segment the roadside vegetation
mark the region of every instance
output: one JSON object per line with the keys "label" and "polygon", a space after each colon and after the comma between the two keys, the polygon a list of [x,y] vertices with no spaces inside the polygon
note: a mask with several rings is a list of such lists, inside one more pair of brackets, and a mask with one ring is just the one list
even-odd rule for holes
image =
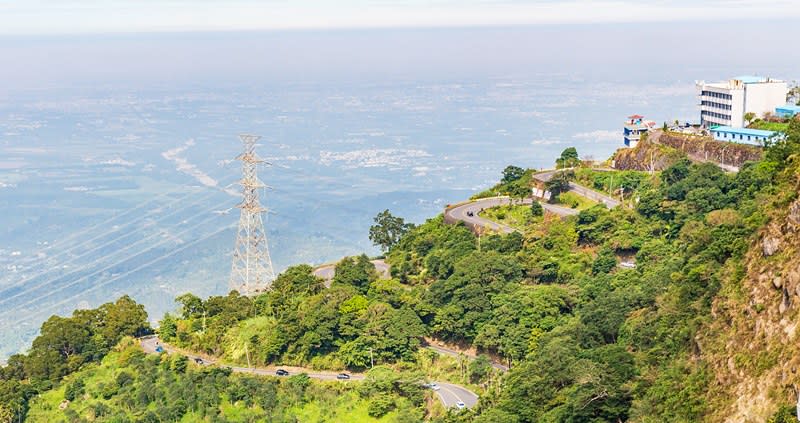
{"label": "roadside vegetation", "polygon": [[[202,299],[189,294],[178,297],[179,313],[163,317],[158,332],[162,340],[238,363],[290,364],[323,369],[347,369],[367,371],[367,381],[351,385],[315,384],[300,376],[279,380],[225,374],[224,369],[196,368],[179,357],[145,356],[123,341],[113,354],[107,354],[120,339],[148,332],[146,318],[130,300],[93,311],[77,311],[73,318],[48,320],[28,356],[14,356],[0,374],[0,411],[26,410],[37,391],[45,393],[41,404],[34,400],[36,416],[57,420],[54,408],[60,396],[73,398],[78,421],[148,421],[233,421],[350,420],[381,418],[393,421],[480,422],[500,423],[629,421],[644,422],[706,421],[713,413],[715,378],[696,335],[714,319],[710,309],[723,286],[735,286],[746,275],[741,261],[772,214],[798,197],[796,188],[800,151],[800,122],[792,122],[785,138],[769,144],[762,161],[745,164],[737,174],[727,174],[712,164],[680,160],[656,174],[629,173],[618,185],[629,184],[636,207],[591,206],[566,219],[535,216],[539,224],[525,226],[522,232],[478,238],[463,225],[446,225],[440,215],[412,228],[386,214],[380,220],[400,229],[397,236],[382,237],[393,278],[380,280],[365,255],[340,261],[330,288],[313,275],[311,266],[293,266],[280,275],[269,292],[250,298],[234,293]],[[464,380],[482,396],[479,405],[472,409],[445,413],[429,405],[423,383],[431,375]],[[510,365],[510,371],[499,376],[484,359],[457,365],[421,349],[425,337],[476,348]],[[497,193],[529,186],[530,172],[510,165],[504,172]],[[577,171],[574,177],[603,187],[611,176]],[[619,256],[635,261],[635,267],[619,267]],[[773,421],[781,421],[790,413],[782,407]],[[537,214],[530,205],[514,212]],[[152,412],[156,420],[142,420]]]}
{"label": "roadside vegetation", "polygon": [[65,379],[60,386],[33,400],[28,416],[30,421],[141,422],[239,422],[258,421],[281,422],[314,421],[383,422],[415,422],[422,419],[426,393],[413,374],[381,368],[372,369],[365,381],[357,384],[313,381],[303,374],[282,378],[268,378],[234,373],[223,367],[201,367],[178,355],[145,355],[134,340],[127,338],[100,363],[93,363]]}

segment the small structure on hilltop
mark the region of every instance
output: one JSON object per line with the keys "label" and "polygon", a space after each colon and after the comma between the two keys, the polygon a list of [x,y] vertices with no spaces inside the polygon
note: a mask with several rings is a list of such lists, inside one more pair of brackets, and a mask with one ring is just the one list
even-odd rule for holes
{"label": "small structure on hilltop", "polygon": [[776,107],[775,112],[776,116],[783,118],[792,118],[800,114],[800,105],[787,104],[779,107]]}
{"label": "small structure on hilltop", "polygon": [[757,76],[739,76],[726,81],[716,83],[696,82],[702,126],[707,127],[720,126],[738,128],[744,127],[746,122],[745,115],[751,113],[756,116],[762,116],[768,113],[772,113],[776,108],[785,104],[789,85],[784,81]]}
{"label": "small structure on hilltop", "polygon": [[655,121],[645,121],[643,116],[637,114],[635,115],[629,116],[624,125],[623,135],[624,135],[624,145],[631,148],[636,147],[643,134],[655,127]]}
{"label": "small structure on hilltop", "polygon": [[727,126],[718,126],[710,128],[710,131],[713,137],[717,141],[726,141],[759,146],[763,146],[767,140],[778,135],[780,133],[773,131],[744,128],[735,128]]}

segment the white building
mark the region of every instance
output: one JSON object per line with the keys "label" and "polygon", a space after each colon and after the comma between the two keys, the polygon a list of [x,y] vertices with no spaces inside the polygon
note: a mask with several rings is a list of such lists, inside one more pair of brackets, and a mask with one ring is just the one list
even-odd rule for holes
{"label": "white building", "polygon": [[701,80],[696,83],[701,113],[701,124],[706,127],[715,126],[727,126],[739,129],[745,125],[744,114],[751,112],[760,118],[766,113],[774,113],[776,107],[785,105],[788,86],[785,81],[776,80],[755,76],[740,76],[727,81],[716,83],[707,83]]}

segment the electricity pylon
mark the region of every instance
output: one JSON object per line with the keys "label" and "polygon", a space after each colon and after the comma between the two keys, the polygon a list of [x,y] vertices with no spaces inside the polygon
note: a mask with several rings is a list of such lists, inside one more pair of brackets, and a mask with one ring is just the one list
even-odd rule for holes
{"label": "electricity pylon", "polygon": [[244,146],[244,152],[235,159],[242,161],[243,178],[239,183],[242,188],[242,202],[236,206],[241,212],[233,255],[230,283],[230,289],[236,290],[245,295],[253,295],[268,289],[275,277],[268,247],[267,238],[263,223],[262,215],[267,210],[259,203],[258,189],[266,186],[258,179],[257,172],[258,165],[265,162],[255,152],[255,144],[262,137],[243,134],[239,136]]}

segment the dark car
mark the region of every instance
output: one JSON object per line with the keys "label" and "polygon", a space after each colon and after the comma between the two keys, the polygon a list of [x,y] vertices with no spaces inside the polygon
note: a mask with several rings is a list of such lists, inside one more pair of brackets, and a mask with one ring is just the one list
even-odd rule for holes
{"label": "dark car", "polygon": [[200,365],[204,364],[204,362],[201,358],[197,357],[196,358],[195,356],[194,361],[196,364],[200,364]]}
{"label": "dark car", "polygon": [[276,375],[279,376],[288,376],[289,374],[289,372],[283,369],[277,369],[276,371]]}
{"label": "dark car", "polygon": [[341,373],[336,376],[338,380],[348,380],[350,379],[350,375],[346,373]]}
{"label": "dark car", "polygon": [[474,216],[474,212],[472,211],[467,211],[467,216]]}

